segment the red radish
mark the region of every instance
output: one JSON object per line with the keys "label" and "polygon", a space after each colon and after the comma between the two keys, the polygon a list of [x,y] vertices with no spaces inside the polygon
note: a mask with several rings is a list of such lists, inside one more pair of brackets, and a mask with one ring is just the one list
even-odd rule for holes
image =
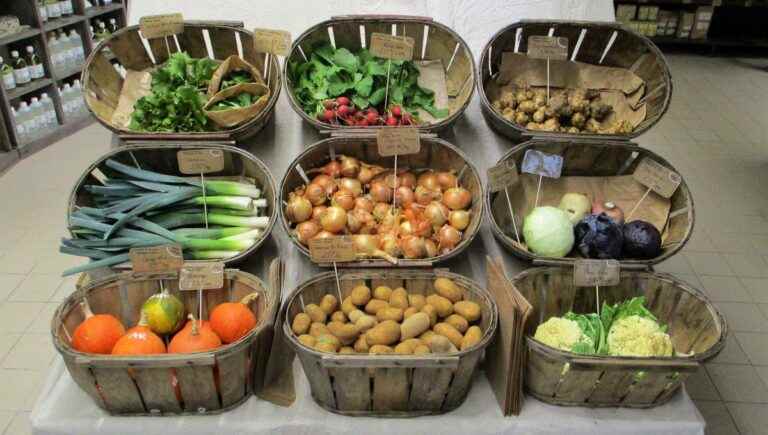
{"label": "red radish", "polygon": [[368,120],[369,119],[364,119],[357,121],[357,125],[362,126],[368,126],[370,124]]}
{"label": "red radish", "polygon": [[349,105],[350,103],[350,102],[349,98],[343,96],[336,98],[336,103],[340,106],[345,105]]}
{"label": "red radish", "polygon": [[376,108],[372,107],[370,107],[367,109],[368,113],[372,113],[378,116],[378,112]]}
{"label": "red radish", "polygon": [[389,126],[397,126],[398,123],[396,118],[392,117],[388,117],[386,120],[386,125]]}
{"label": "red radish", "polygon": [[324,108],[327,109],[331,109],[333,108],[335,104],[334,100],[328,99],[330,100],[325,100],[323,103]]}
{"label": "red radish", "polygon": [[345,118],[352,113],[349,106],[345,105],[340,105],[337,109],[337,115],[340,117]]}
{"label": "red radish", "polygon": [[393,116],[398,117],[402,116],[402,110],[400,106],[394,106],[391,108],[391,112]]}
{"label": "red radish", "polygon": [[378,114],[371,111],[369,111],[365,119],[366,120],[368,124],[376,124],[378,120]]}
{"label": "red radish", "polygon": [[324,112],[323,116],[326,121],[331,122],[335,117],[335,115],[333,111],[329,109],[326,109]]}

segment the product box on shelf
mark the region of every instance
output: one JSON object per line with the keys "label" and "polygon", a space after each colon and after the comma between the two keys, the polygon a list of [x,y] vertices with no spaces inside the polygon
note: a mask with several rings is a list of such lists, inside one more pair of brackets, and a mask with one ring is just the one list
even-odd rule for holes
{"label": "product box on shelf", "polygon": [[697,8],[690,36],[691,39],[706,39],[714,10],[714,8],[710,6],[701,6]]}
{"label": "product box on shelf", "polygon": [[676,37],[684,39],[690,38],[692,33],[694,22],[697,14],[688,12],[683,12],[680,16],[677,29]]}
{"label": "product box on shelf", "polygon": [[629,22],[634,20],[637,14],[638,9],[637,5],[629,4],[621,4],[616,6],[616,20],[622,22]]}

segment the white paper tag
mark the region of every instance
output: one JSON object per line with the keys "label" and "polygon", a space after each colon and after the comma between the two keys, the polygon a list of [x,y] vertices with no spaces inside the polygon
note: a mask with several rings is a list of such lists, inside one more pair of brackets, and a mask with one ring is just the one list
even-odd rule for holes
{"label": "white paper tag", "polygon": [[141,34],[147,39],[152,39],[170,36],[176,34],[183,33],[184,29],[183,15],[180,13],[175,13],[171,14],[167,14],[147,16],[141,17],[139,22]]}
{"label": "white paper tag", "polygon": [[549,154],[536,150],[530,149],[525,153],[521,170],[523,172],[550,178],[560,178],[563,165],[563,157],[559,155]]}
{"label": "white paper tag", "polygon": [[657,162],[651,159],[646,157],[639,164],[633,175],[634,179],[640,183],[651,189],[664,198],[670,198],[678,188],[682,181],[680,175]]}
{"label": "white paper tag", "polygon": [[618,285],[620,281],[620,263],[616,260],[588,260],[577,260],[574,264],[574,274],[573,272],[574,285],[580,287],[611,286]]}
{"label": "white paper tag", "polygon": [[568,57],[568,38],[550,36],[534,35],[529,37],[528,42],[527,53],[528,57],[541,59],[562,60],[566,60]]}

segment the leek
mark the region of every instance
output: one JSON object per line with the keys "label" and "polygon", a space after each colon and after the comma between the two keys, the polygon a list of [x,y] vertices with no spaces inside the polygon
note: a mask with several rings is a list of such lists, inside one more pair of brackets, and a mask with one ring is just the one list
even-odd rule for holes
{"label": "leek", "polygon": [[181,204],[186,205],[190,204],[203,206],[204,204],[210,207],[218,207],[227,209],[231,209],[247,211],[253,210],[253,201],[250,197],[244,196],[197,196],[181,203]]}
{"label": "leek", "polygon": [[193,250],[185,252],[185,256],[190,259],[197,260],[213,260],[225,258],[230,258],[235,256],[241,254],[241,251],[223,251],[201,250]]}

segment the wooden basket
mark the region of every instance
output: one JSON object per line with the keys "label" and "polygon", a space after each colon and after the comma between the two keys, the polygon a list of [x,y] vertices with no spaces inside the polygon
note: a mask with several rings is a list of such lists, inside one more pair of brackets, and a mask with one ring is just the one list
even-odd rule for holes
{"label": "wooden basket", "polygon": [[394,355],[342,355],[322,353],[301,344],[291,330],[291,321],[297,313],[302,312],[302,304],[318,303],[325,294],[337,295],[335,276],[332,272],[321,273],[303,283],[290,294],[285,305],[283,332],[298,356],[310,384],[313,398],[323,408],[336,413],[352,416],[405,417],[444,413],[459,407],[468,394],[474,374],[484,350],[493,337],[497,326],[497,307],[489,294],[476,283],[460,275],[437,269],[429,270],[377,270],[348,270],[339,272],[341,297],[347,297],[355,286],[365,284],[372,288],[383,284],[392,288],[403,287],[410,293],[432,294],[432,281],[439,276],[449,278],[465,290],[465,298],[481,305],[483,337],[477,346],[451,355],[398,356]]}
{"label": "wooden basket", "polygon": [[[253,275],[233,269],[226,269],[223,289],[205,291],[203,317],[207,318],[209,309],[225,301],[238,301],[248,294],[258,292],[260,297],[249,306],[258,319],[257,325],[246,337],[212,351],[189,354],[168,354],[152,356],[116,356],[87,354],[74,350],[70,345],[72,332],[84,319],[80,303],[85,297],[95,313],[108,313],[118,317],[126,327],[134,326],[139,319],[141,306],[146,299],[160,290],[160,281],[156,278],[137,278],[128,273],[114,275],[93,282],[77,290],[60,305],[52,320],[53,343],[61,355],[72,378],[101,408],[114,415],[208,414],[217,413],[233,408],[247,400],[252,394],[254,381],[263,371],[271,340],[271,328],[279,303],[279,291],[267,285]],[[187,312],[198,313],[197,292],[179,291],[177,279],[165,279],[164,287],[183,301]],[[179,382],[176,389],[172,383],[174,378]]]}
{"label": "wooden basket", "polygon": [[[624,140],[640,136],[659,121],[668,108],[672,93],[672,82],[669,67],[662,53],[650,39],[617,23],[599,22],[582,22],[547,20],[523,20],[502,29],[494,35],[482,51],[478,83],[482,112],[488,124],[499,133],[517,142],[533,136],[538,137],[585,138],[605,140]],[[505,119],[494,110],[485,92],[486,87],[499,71],[503,51],[526,53],[529,36],[548,34],[555,36],[567,37],[569,42],[568,59],[590,64],[629,69],[645,81],[647,110],[646,118],[632,133],[611,135],[602,134],[547,132],[529,129]],[[574,60],[574,51],[582,31],[586,32]]]}
{"label": "wooden basket", "polygon": [[[245,150],[226,145],[207,143],[191,143],[163,144],[150,141],[144,143],[134,142],[129,146],[112,150],[100,158],[85,170],[73,188],[70,194],[67,218],[68,227],[71,214],[78,206],[92,206],[92,195],[83,187],[88,184],[99,184],[91,172],[96,168],[101,167],[106,160],[113,159],[132,166],[138,164],[144,169],[172,175],[187,176],[180,173],[178,167],[177,152],[184,149],[214,149],[224,151],[225,166],[222,172],[208,174],[212,176],[242,176],[255,179],[267,202],[267,212],[270,217],[268,225],[264,230],[264,235],[252,246],[238,255],[224,260],[227,265],[239,262],[258,249],[269,236],[277,220],[278,212],[275,182],[267,166],[260,160]],[[111,175],[109,168],[103,168],[102,172],[107,175]]]}
{"label": "wooden basket", "polygon": [[[517,146],[501,157],[500,162],[513,161],[520,169],[526,151],[531,149],[562,156],[564,160],[562,176],[611,176],[632,174],[640,161],[647,157],[671,169],[675,170],[666,160],[651,151],[637,146],[629,142],[613,142],[601,140],[533,139]],[[622,268],[644,269],[668,259],[682,249],[692,234],[694,223],[694,205],[691,193],[684,179],[670,200],[671,206],[666,230],[662,234],[662,253],[658,257],[650,259],[620,259]],[[521,247],[516,241],[504,192],[491,193],[487,191],[485,203],[490,220],[491,230],[497,239],[513,254],[536,265],[572,265],[577,257],[552,258],[539,256]],[[515,201],[522,196],[522,189],[518,186],[508,190],[515,215],[518,229],[522,242],[522,203]]]}
{"label": "wooden basket", "polygon": [[288,63],[305,60],[315,44],[329,42],[337,47],[344,47],[354,52],[362,48],[370,47],[371,33],[392,34],[394,27],[397,35],[413,37],[415,41],[414,60],[441,60],[446,70],[446,79],[449,89],[449,116],[437,122],[419,127],[424,131],[436,132],[450,127],[462,114],[471,100],[476,78],[474,59],[466,42],[455,32],[448,27],[427,17],[396,15],[349,15],[334,17],[313,26],[295,39],[290,53],[286,58],[284,66],[286,89],[291,106],[305,121],[319,130],[338,129],[377,129],[381,126],[356,127],[327,124],[318,120],[313,115],[305,113],[294,94],[288,71]]}
{"label": "wooden basket", "polygon": [[647,408],[661,405],[669,400],[688,377],[723,349],[727,334],[727,326],[724,318],[707,298],[697,290],[667,274],[631,271],[622,271],[620,285],[600,288],[600,303],[614,304],[636,296],[645,296],[647,306],[669,330],[675,351],[680,354],[694,352],[692,356],[657,357],[653,358],[580,355],[550,347],[532,338],[537,326],[553,316],[561,316],[571,310],[577,313],[596,312],[596,297],[594,289],[573,287],[572,269],[559,267],[528,269],[513,278],[513,284],[533,306],[527,333],[528,359],[525,380],[527,391],[542,401],[556,405],[598,407],[626,407]]}
{"label": "wooden basket", "polygon": [[[459,177],[459,184],[471,192],[473,200],[470,210],[471,214],[469,226],[463,231],[462,240],[453,251],[432,258],[418,259],[398,258],[398,265],[403,267],[426,266],[452,258],[468,247],[478,232],[482,220],[483,210],[482,201],[483,189],[479,173],[467,156],[457,147],[432,135],[422,135],[420,153],[398,156],[398,168],[446,170],[454,170]],[[375,135],[363,133],[352,136],[345,134],[323,140],[312,145],[292,162],[281,183],[279,203],[286,204],[290,192],[305,183],[299,172],[299,167],[304,171],[322,166],[328,162],[331,154],[352,156],[370,164],[377,164],[387,168],[393,168],[394,157],[383,157],[378,154],[378,149]],[[298,249],[309,257],[309,249],[297,240],[281,207],[281,221],[284,229]],[[373,267],[390,266],[392,264],[380,259],[361,259],[353,262],[343,264],[347,267]]]}
{"label": "wooden basket", "polygon": [[[233,141],[246,139],[261,130],[271,117],[281,89],[281,73],[278,60],[273,56],[254,51],[252,32],[243,29],[243,22],[199,21],[185,21],[183,33],[171,37],[146,40],[140,35],[139,26],[125,27],[97,45],[86,61],[82,75],[86,105],[100,123],[124,140],[160,140]],[[124,80],[116,71],[111,62],[113,58],[129,71],[142,71],[162,65],[169,58],[168,52],[184,51],[194,58],[210,58],[222,61],[231,55],[239,55],[262,73],[271,91],[269,100],[265,108],[252,119],[231,129],[207,132],[171,133],[137,132],[112,122],[112,116],[117,107]],[[206,34],[209,38],[212,52],[206,47]],[[238,52],[238,40],[243,51]]]}

